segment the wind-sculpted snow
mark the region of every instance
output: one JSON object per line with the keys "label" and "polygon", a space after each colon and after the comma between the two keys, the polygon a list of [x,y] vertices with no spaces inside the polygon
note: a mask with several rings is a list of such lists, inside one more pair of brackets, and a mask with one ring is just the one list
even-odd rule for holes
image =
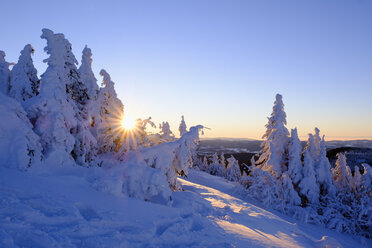
{"label": "wind-sculpted snow", "polygon": [[188,179],[177,179],[184,191],[172,192],[173,206],[160,205],[122,196],[117,196],[96,190],[90,186],[98,174],[103,173],[101,168],[88,169],[81,167],[67,169],[57,168],[41,171],[32,169],[26,173],[6,168],[0,166],[0,247],[133,247],[330,247],[371,247],[371,241],[339,233],[316,226],[295,223],[293,219],[287,218],[265,210],[251,202],[240,200],[237,185],[199,171],[190,170]]}

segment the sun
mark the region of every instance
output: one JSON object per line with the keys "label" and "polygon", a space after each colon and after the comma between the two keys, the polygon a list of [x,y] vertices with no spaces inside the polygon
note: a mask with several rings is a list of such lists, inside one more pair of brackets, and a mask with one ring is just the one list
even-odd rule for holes
{"label": "sun", "polygon": [[131,129],[135,128],[136,124],[135,119],[127,116],[126,116],[121,120],[121,124],[122,128],[123,128],[127,130],[131,130]]}

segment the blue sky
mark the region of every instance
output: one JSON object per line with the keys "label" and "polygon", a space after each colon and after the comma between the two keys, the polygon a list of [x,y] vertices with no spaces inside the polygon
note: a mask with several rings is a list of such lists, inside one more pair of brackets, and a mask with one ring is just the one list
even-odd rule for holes
{"label": "blue sky", "polygon": [[99,69],[104,68],[110,73],[128,115],[144,118],[150,116],[158,123],[164,120],[170,121],[172,131],[177,132],[181,114],[184,114],[188,125],[202,124],[212,129],[206,132],[206,137],[224,137],[261,138],[267,118],[270,114],[276,92],[282,94],[288,118],[288,128],[298,127],[300,136],[305,137],[316,125],[329,139],[350,138],[372,138],[372,1],[353,1],[217,1],[197,0],[181,1],[93,1],[3,1],[0,31],[0,49],[6,51],[8,61],[16,61],[23,46],[30,42],[35,48],[34,62],[40,74],[46,69],[42,61],[47,55],[42,51],[46,41],[39,39],[43,26],[65,34],[72,44],[75,55],[80,61],[81,51],[86,43],[93,50],[93,68],[100,83]]}

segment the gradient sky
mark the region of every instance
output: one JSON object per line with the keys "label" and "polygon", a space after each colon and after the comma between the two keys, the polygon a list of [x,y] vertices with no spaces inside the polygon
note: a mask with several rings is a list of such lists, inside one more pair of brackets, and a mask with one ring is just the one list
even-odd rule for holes
{"label": "gradient sky", "polygon": [[39,38],[43,27],[49,28],[56,32],[64,33],[72,44],[75,55],[79,61],[84,44],[88,44],[93,53],[93,69],[100,84],[99,69],[107,69],[116,85],[116,89],[128,115],[143,118],[151,116],[156,123],[166,120],[170,123],[172,131],[177,132],[181,114],[185,115],[187,126],[202,124],[212,129],[206,131],[205,137],[260,138],[264,132],[264,127],[270,114],[276,93],[282,94],[286,108],[288,128],[298,127],[300,136],[305,137],[316,126],[330,139],[372,138],[372,1],[362,0],[276,1],[193,0],[151,1],[100,1],[96,0],[82,1],[1,1],[0,50],[7,52],[7,61],[16,62],[20,51],[29,42],[36,51],[33,59],[40,75],[47,67],[41,61],[48,56],[42,51],[47,42]]}

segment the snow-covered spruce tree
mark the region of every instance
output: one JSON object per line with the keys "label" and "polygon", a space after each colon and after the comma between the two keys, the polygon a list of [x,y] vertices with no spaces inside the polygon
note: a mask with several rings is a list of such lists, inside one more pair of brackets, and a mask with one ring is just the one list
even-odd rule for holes
{"label": "snow-covered spruce tree", "polygon": [[[264,139],[261,145],[262,148],[260,152],[260,156],[256,163],[258,167],[264,170],[269,172],[279,178],[283,170],[284,172],[287,161],[286,155],[288,146],[288,139],[289,133],[285,125],[287,124],[286,119],[286,114],[284,110],[284,106],[281,95],[277,93],[276,98],[274,103],[273,110],[271,115],[268,119],[268,123],[266,125],[266,131],[262,138]],[[275,161],[273,156],[271,156],[274,151],[275,153]],[[270,164],[269,161],[270,156],[271,157]]]}
{"label": "snow-covered spruce tree", "polygon": [[204,171],[208,172],[209,166],[208,164],[208,160],[206,156],[203,157],[202,168],[199,168],[203,171]]}
{"label": "snow-covered spruce tree", "polygon": [[87,90],[86,91],[87,95],[90,100],[93,100],[97,98],[99,89],[97,82],[97,80],[92,70],[92,54],[91,49],[86,46],[85,47],[82,52],[82,55],[81,64],[78,70],[80,77],[80,78]]}
{"label": "snow-covered spruce tree", "polygon": [[31,121],[34,125],[35,131],[41,138],[41,142],[46,159],[48,164],[74,164],[75,161],[82,165],[88,165],[94,155],[94,151],[89,150],[95,146],[95,141],[87,130],[84,124],[84,116],[83,109],[84,97],[86,94],[83,86],[79,79],[76,67],[77,62],[72,52],[70,42],[61,34],[54,34],[50,29],[43,29],[40,37],[47,40],[47,45],[44,50],[51,56],[43,61],[48,63],[48,68],[41,76],[41,85],[40,92],[37,96],[30,99],[27,107],[27,111]]}
{"label": "snow-covered spruce tree", "polygon": [[68,76],[69,72],[66,69],[66,64],[71,65],[75,63],[74,57],[71,58],[71,54],[66,51],[67,47],[71,47],[68,41],[65,39],[63,34],[55,34],[50,30],[43,28],[41,38],[47,39],[47,45],[44,50],[51,56],[47,59],[43,61],[48,63],[47,69],[41,76],[41,86],[39,95],[31,99],[27,111],[35,128],[35,132],[40,136],[44,154],[48,164],[54,164],[61,165],[74,163],[71,154],[73,150],[75,142],[75,138],[72,133],[78,125],[77,114],[77,109],[73,100],[67,92],[69,81]]}
{"label": "snow-covered spruce tree", "polygon": [[298,137],[297,130],[297,128],[291,130],[291,135],[289,143],[288,160],[288,174],[290,178],[295,185],[299,185],[298,184],[302,178],[302,167],[303,169],[301,158],[302,149],[301,147],[301,143]]}
{"label": "snow-covered spruce tree", "polygon": [[305,147],[304,150],[308,152],[311,159],[312,159],[313,163],[314,164],[315,164],[318,157],[317,149],[316,146],[314,136],[313,134],[309,133],[309,137]]}
{"label": "snow-covered spruce tree", "polygon": [[97,126],[98,132],[97,138],[99,150],[100,153],[108,153],[118,151],[120,148],[120,138],[122,134],[121,125],[121,121],[123,117],[124,113],[124,107],[122,103],[118,98],[114,87],[114,83],[111,79],[110,75],[103,69],[100,71],[100,75],[103,76],[103,82],[98,94],[97,103],[99,107],[99,113],[100,117],[96,121],[95,125]]}
{"label": "snow-covered spruce tree", "polygon": [[228,164],[227,167],[225,177],[228,180],[234,182],[238,182],[241,178],[241,173],[239,164],[237,160],[231,155],[231,157],[227,159]]}
{"label": "snow-covered spruce tree", "polygon": [[179,128],[180,137],[185,133],[187,132],[187,128],[186,124],[184,120],[184,116],[182,114],[181,118],[181,122]]}
{"label": "snow-covered spruce tree", "polygon": [[314,158],[314,162],[317,164],[319,161],[319,155],[321,151],[320,152],[321,146],[320,148],[322,138],[320,136],[320,131],[316,126],[314,129],[313,142],[314,140],[314,154],[316,157]]}
{"label": "snow-covered spruce tree", "polygon": [[214,153],[212,157],[212,161],[209,165],[209,172],[211,175],[222,176],[223,176],[223,169],[220,164],[219,161],[219,159],[217,153]]}
{"label": "snow-covered spruce tree", "polygon": [[336,167],[332,169],[333,178],[336,186],[338,190],[344,193],[351,192],[352,188],[352,178],[351,171],[348,165],[347,166],[346,158],[345,154],[339,153],[337,155]]}
{"label": "snow-covered spruce tree", "polygon": [[268,172],[261,169],[253,165],[253,169],[251,165],[251,172],[248,178],[248,185],[247,194],[264,204],[264,206],[272,208],[281,204],[279,199],[280,191],[279,187],[280,181],[278,180]]}
{"label": "snow-covered spruce tree", "polygon": [[372,238],[372,167],[367,164],[362,164],[363,169],[364,171],[362,175],[361,181],[361,185],[359,189],[360,195],[360,202],[357,210],[359,223],[360,227],[360,234],[369,238]]}
{"label": "snow-covered spruce tree", "polygon": [[159,125],[160,130],[161,129],[160,133],[160,137],[163,142],[167,142],[174,141],[175,139],[174,135],[170,129],[170,126],[168,122],[161,122],[163,123]]}
{"label": "snow-covered spruce tree", "polygon": [[291,212],[292,213],[296,211],[291,207],[294,206],[298,206],[301,204],[301,200],[299,196],[297,191],[294,189],[292,180],[291,179],[287,172],[284,172],[281,177],[280,182],[281,183],[279,196],[281,201],[282,211],[287,213]]}
{"label": "snow-covered spruce tree", "polygon": [[362,190],[367,196],[371,197],[370,199],[372,200],[372,167],[369,165],[365,163],[362,164],[363,170],[364,171],[363,173],[361,183]]}
{"label": "snow-covered spruce tree", "polygon": [[224,169],[228,166],[226,166],[226,161],[224,153],[222,152],[219,159],[219,162],[222,168]]}
{"label": "snow-covered spruce tree", "polygon": [[80,79],[83,83],[87,90],[86,92],[88,97],[88,99],[84,106],[83,112],[85,113],[85,125],[88,126],[91,132],[96,139],[98,135],[98,131],[96,123],[100,123],[100,106],[97,100],[99,89],[96,78],[92,70],[92,54],[91,49],[86,46],[85,47],[82,52],[81,64],[78,70],[79,76],[80,74]]}
{"label": "snow-covered spruce tree", "polygon": [[10,76],[10,72],[9,67],[10,65],[14,65],[14,63],[10,63],[5,60],[5,56],[6,56],[5,52],[0,50],[0,92],[6,95],[7,95],[9,90]]}
{"label": "snow-covered spruce tree", "polygon": [[33,61],[31,56],[34,52],[33,47],[29,44],[24,47],[24,48],[21,52],[21,54],[16,65],[12,68],[11,73],[9,96],[13,97],[18,101],[22,103],[28,99],[37,95],[38,95],[40,86],[40,80],[38,79],[37,72],[33,64]]}
{"label": "snow-covered spruce tree", "polygon": [[27,117],[25,112],[19,102],[14,99],[7,96],[0,92],[0,114],[5,121],[0,122],[0,135],[1,139],[0,146],[0,165],[8,167],[17,168],[21,170],[25,170],[29,167],[40,164],[42,157],[40,140],[39,136],[34,133],[32,129],[32,126]]}
{"label": "snow-covered spruce tree", "polygon": [[336,191],[333,181],[331,167],[329,160],[327,157],[326,144],[325,140],[324,135],[323,135],[319,148],[319,152],[317,161],[317,165],[315,169],[317,182],[320,188],[320,193],[322,196],[327,195],[332,198],[335,195]]}
{"label": "snow-covered spruce tree", "polygon": [[302,204],[306,206],[310,203],[311,204],[317,204],[319,201],[319,187],[316,182],[315,173],[313,165],[313,161],[308,151],[306,150],[305,149],[304,156],[303,177],[299,184],[300,192],[300,193],[302,197]]}

